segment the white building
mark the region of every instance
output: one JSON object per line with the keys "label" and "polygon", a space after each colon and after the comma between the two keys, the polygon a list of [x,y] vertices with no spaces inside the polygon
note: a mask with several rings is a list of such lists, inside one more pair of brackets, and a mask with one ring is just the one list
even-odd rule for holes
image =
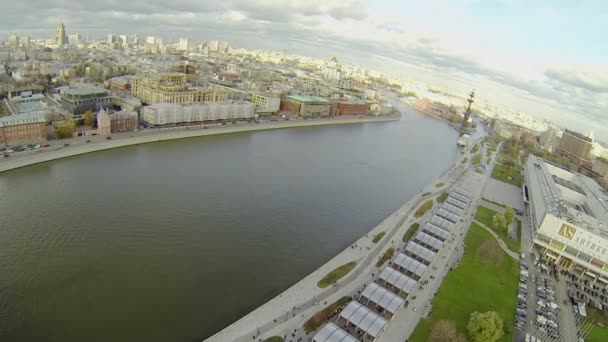
{"label": "white building", "polygon": [[97,126],[97,134],[102,135],[102,136],[111,134],[111,119],[110,117],[105,110],[104,111],[103,109],[98,112],[96,116]]}
{"label": "white building", "polygon": [[524,199],[528,207],[530,224],[534,233],[534,243],[540,250],[544,258],[571,272],[600,286],[608,287],[608,196],[595,181],[590,178],[563,169],[548,163],[534,155],[530,155],[526,164],[524,194]]}
{"label": "white building", "polygon": [[116,36],[112,34],[108,34],[107,38],[107,42],[108,44],[112,44],[116,42],[117,41]]}
{"label": "white building", "polygon": [[72,34],[68,36],[68,40],[71,42],[79,42],[83,40],[83,38],[81,34]]}
{"label": "white building", "polygon": [[143,113],[142,117],[145,122],[153,126],[182,123],[193,123],[209,121],[245,119],[254,118],[255,108],[254,103],[242,101],[230,101],[228,102],[213,102],[189,104],[166,103],[150,105],[143,108]]}
{"label": "white building", "polygon": [[256,112],[261,113],[277,113],[280,108],[280,102],[281,100],[279,96],[270,94],[262,94],[258,93],[252,95],[252,101],[256,108]]}
{"label": "white building", "polygon": [[178,50],[181,51],[187,51],[191,49],[192,47],[192,43],[190,39],[186,38],[180,38],[179,41],[178,46]]}
{"label": "white building", "polygon": [[559,137],[560,133],[558,129],[550,125],[544,132],[540,134],[539,141],[541,148],[550,152],[553,152],[554,148],[555,150],[559,144]]}

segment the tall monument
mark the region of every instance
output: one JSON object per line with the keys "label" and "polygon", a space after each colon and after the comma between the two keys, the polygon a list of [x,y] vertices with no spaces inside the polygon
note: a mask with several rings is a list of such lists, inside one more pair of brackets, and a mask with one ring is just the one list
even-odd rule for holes
{"label": "tall monument", "polygon": [[470,117],[471,111],[471,105],[473,104],[475,95],[475,91],[473,90],[470,94],[469,98],[467,99],[468,105],[467,109],[465,113],[463,121],[461,125],[461,129],[466,129],[468,125],[468,121]]}
{"label": "tall monument", "polygon": [[63,23],[64,22],[60,22],[57,28],[56,36],[55,39],[55,43],[58,45],[62,46],[66,44],[68,44],[68,39],[65,31],[65,27]]}

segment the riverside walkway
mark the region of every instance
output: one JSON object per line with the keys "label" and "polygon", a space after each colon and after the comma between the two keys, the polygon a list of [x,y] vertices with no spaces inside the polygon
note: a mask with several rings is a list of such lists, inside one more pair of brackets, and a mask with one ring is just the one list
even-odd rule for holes
{"label": "riverside walkway", "polygon": [[[451,184],[458,182],[469,168],[469,164],[460,162],[469,155],[465,154],[454,163],[451,168],[435,181],[424,188],[420,192],[368,233],[339,254],[297,283],[244,317],[212,336],[205,341],[259,341],[272,336],[287,336],[289,340],[296,340],[300,337],[304,337],[306,341],[313,336],[303,334],[302,327],[305,321],[326,306],[344,296],[354,293],[371,280],[381,270],[374,265],[384,251],[391,246],[395,247],[401,242],[401,238],[412,223],[424,219],[414,217],[413,213],[426,200],[432,200],[449,188]],[[333,269],[352,261],[358,262],[356,268],[334,285],[324,289],[317,287],[317,282]],[[372,243],[372,238],[383,231],[386,235],[376,244]]]}
{"label": "riverside walkway", "polygon": [[111,141],[102,136],[96,136],[78,137],[69,139],[53,141],[50,147],[41,149],[14,153],[8,158],[0,158],[0,172],[11,170],[35,164],[78,155],[128,146],[162,141],[188,138],[211,135],[301,127],[354,124],[377,122],[396,121],[401,120],[399,115],[377,117],[368,116],[354,117],[346,117],[310,120],[271,121],[258,123],[247,123],[222,125],[190,126],[155,129],[121,133],[113,133]]}

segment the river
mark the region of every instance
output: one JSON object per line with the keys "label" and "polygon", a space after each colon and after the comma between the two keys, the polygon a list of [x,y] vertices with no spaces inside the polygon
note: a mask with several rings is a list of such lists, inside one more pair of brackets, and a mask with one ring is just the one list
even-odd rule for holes
{"label": "river", "polygon": [[417,113],[403,104],[398,104],[404,113],[401,121],[393,122],[276,130],[211,136],[133,146],[54,161],[0,173],[0,341],[201,341],[270,299],[317,268],[368,231],[449,167],[461,153],[455,143],[459,134],[444,123]]}

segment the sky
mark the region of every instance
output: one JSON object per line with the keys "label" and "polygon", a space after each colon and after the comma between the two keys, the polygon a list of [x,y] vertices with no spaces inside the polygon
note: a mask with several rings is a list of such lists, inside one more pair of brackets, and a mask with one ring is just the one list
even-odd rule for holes
{"label": "sky", "polygon": [[91,38],[101,38],[110,33],[117,34],[161,35],[166,38],[188,37],[198,41],[224,39],[236,47],[282,50],[327,59],[336,54],[340,60],[358,64],[403,78],[422,81],[462,95],[475,88],[479,99],[506,106],[584,133],[592,131],[599,140],[608,142],[608,1],[472,0],[417,1],[395,0],[224,0],[220,1],[188,0],[157,0],[137,1],[105,0],[29,0],[11,3],[0,12],[0,37],[15,34],[41,38],[51,38],[59,20],[65,23],[67,33],[87,34]]}

